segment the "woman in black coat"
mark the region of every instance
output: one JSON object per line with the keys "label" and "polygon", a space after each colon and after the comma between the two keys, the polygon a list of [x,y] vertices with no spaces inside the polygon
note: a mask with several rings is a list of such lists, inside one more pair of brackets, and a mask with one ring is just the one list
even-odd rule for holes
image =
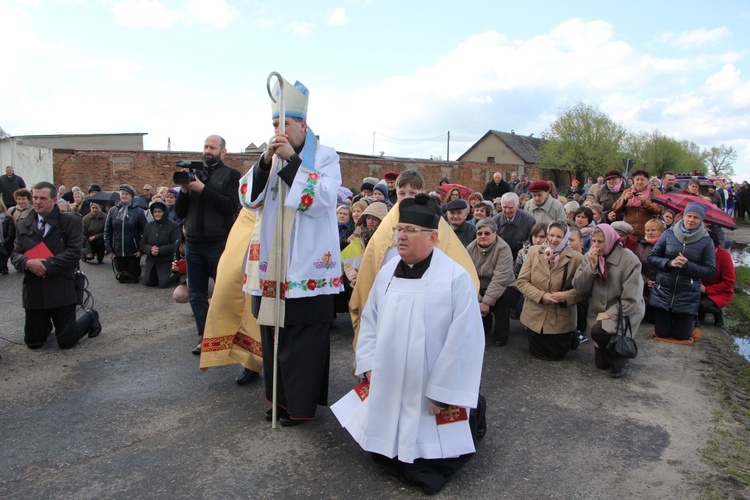
{"label": "woman in black coat", "polygon": [[145,227],[147,223],[144,211],[132,203],[132,199],[135,195],[135,191],[132,186],[124,184],[120,186],[120,203],[109,211],[105,225],[104,239],[105,249],[119,274],[127,273],[134,278],[130,283],[137,282],[137,277],[141,276],[140,261],[141,254],[140,247],[140,241]]}
{"label": "woman in black coat", "polygon": [[142,254],[146,255],[144,279],[143,284],[147,286],[159,286],[159,288],[165,288],[175,284],[176,280],[172,276],[172,263],[176,242],[180,234],[180,226],[168,218],[168,207],[163,201],[157,201],[150,204],[149,208],[154,220],[146,224],[140,244],[140,250]]}
{"label": "woman in black coat", "polygon": [[654,309],[655,321],[655,333],[658,337],[688,340],[692,335],[701,298],[701,281],[711,278],[716,272],[714,245],[702,223],[706,215],[706,207],[698,202],[692,202],[687,205],[682,220],[663,233],[648,256],[648,264],[659,271],[651,291],[649,303]]}

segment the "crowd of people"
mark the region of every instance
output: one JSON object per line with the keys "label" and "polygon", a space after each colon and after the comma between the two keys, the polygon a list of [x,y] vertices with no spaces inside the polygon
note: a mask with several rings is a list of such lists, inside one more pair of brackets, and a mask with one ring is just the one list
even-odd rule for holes
{"label": "crowd of people", "polygon": [[[686,342],[698,339],[700,325],[710,313],[716,326],[723,325],[722,310],[732,298],[735,266],[723,246],[723,230],[709,220],[709,206],[741,218],[750,206],[750,186],[717,185],[706,193],[692,182],[683,193],[692,197],[681,210],[666,208],[653,198],[676,190],[672,173],[656,179],[643,169],[626,175],[614,168],[582,185],[575,179],[564,196],[552,182],[513,172],[507,182],[498,171],[480,193],[451,186],[446,177],[429,193],[419,171],[386,172],[382,179],[366,177],[355,191],[342,187],[337,154],[320,144],[306,125],[306,92],[299,88],[299,109],[289,104],[283,133],[274,114],[274,134],[265,153],[245,176],[223,164],[226,148],[223,138],[209,135],[204,144],[205,172],[181,185],[155,189],[146,183],[140,196],[130,184],[119,185],[117,202],[101,196],[101,187],[95,183],[86,190],[40,183],[28,189],[9,166],[3,184],[0,273],[6,274],[9,255],[17,270],[43,278],[56,272],[49,260],[65,256],[66,273],[81,261],[95,265],[109,258],[117,281],[174,289],[174,300],[190,303],[201,341],[192,351],[201,355],[213,280],[223,281],[216,271],[233,227],[247,230],[240,294],[248,297],[258,329],[267,400],[275,399],[270,382],[276,307],[281,309],[278,404],[265,413],[288,427],[314,419],[317,405],[327,404],[330,325],[335,313],[349,312],[355,333],[356,370],[370,394],[367,405],[334,409],[341,423],[385,469],[435,492],[465,460],[444,462],[455,455],[468,459],[484,432],[484,398],[478,393],[485,337],[497,348],[508,344],[512,320],[523,324],[531,357],[556,362],[588,340],[594,344],[594,365],[616,379],[627,375],[629,362],[606,348],[625,318],[634,332],[643,321],[653,323],[655,338]],[[28,298],[26,336],[30,348],[42,346],[52,324],[63,333],[61,347],[71,347],[85,335],[96,337],[102,329],[95,310],[69,324],[71,303],[34,305]],[[452,413],[465,409],[465,437],[454,439],[452,456],[439,451],[445,444],[431,422]],[[29,249],[51,231],[63,231],[65,245],[39,260],[29,256]],[[242,385],[259,378],[258,371],[245,367],[236,382]],[[39,319],[28,319],[30,311],[63,307]],[[275,301],[275,282],[284,278],[281,301]],[[414,431],[407,436],[396,429],[407,420]],[[405,374],[424,373],[423,380],[413,380]],[[276,195],[287,191],[291,203]],[[9,202],[4,185],[12,187]]]}

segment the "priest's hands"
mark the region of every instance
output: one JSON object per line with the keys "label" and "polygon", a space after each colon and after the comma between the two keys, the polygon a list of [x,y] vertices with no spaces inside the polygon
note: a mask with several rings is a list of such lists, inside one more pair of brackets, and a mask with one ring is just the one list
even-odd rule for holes
{"label": "priest's hands", "polygon": [[268,145],[264,153],[264,163],[270,164],[274,154],[278,155],[283,161],[287,161],[295,152],[294,149],[289,142],[287,134],[278,134],[274,135],[269,141]]}
{"label": "priest's hands", "polygon": [[440,407],[431,402],[428,402],[428,411],[430,415],[435,416],[433,415],[437,415],[444,409]]}

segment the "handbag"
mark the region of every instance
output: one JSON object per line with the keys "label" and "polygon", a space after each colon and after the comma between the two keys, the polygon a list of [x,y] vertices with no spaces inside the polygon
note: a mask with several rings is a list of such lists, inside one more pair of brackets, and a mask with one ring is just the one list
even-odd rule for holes
{"label": "handbag", "polygon": [[607,353],[615,357],[632,359],[637,357],[638,351],[637,345],[632,333],[632,326],[630,322],[630,318],[624,315],[621,302],[619,299],[618,304],[620,312],[618,319],[617,328],[615,333],[608,342],[606,348]]}

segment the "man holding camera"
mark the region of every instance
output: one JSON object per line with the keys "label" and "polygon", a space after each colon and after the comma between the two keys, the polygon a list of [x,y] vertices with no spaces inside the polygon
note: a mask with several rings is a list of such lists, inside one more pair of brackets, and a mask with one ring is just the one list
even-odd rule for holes
{"label": "man holding camera", "polygon": [[79,302],[75,281],[75,271],[82,252],[82,225],[79,216],[71,213],[61,213],[57,205],[57,189],[50,182],[40,182],[32,187],[33,213],[16,223],[17,236],[12,257],[13,266],[20,272],[24,272],[22,296],[25,313],[24,341],[29,348],[37,349],[43,346],[54,325],[58,346],[62,349],[72,348],[83,336],[96,337],[102,331],[97,311],[92,308],[76,320],[76,306]]}
{"label": "man holding camera", "polygon": [[[222,161],[227,151],[224,139],[217,135],[211,135],[204,141],[203,156],[204,168],[183,176],[175,175],[175,182],[180,184],[181,188],[175,204],[175,214],[184,221],[186,241],[185,247],[191,308],[194,316],[198,333],[202,340],[208,309],[208,287],[209,277],[216,278],[216,271],[219,259],[225,247],[227,237],[239,208],[239,197],[238,192],[240,172],[224,165]],[[201,342],[193,350],[194,354],[199,355],[201,351]]]}

